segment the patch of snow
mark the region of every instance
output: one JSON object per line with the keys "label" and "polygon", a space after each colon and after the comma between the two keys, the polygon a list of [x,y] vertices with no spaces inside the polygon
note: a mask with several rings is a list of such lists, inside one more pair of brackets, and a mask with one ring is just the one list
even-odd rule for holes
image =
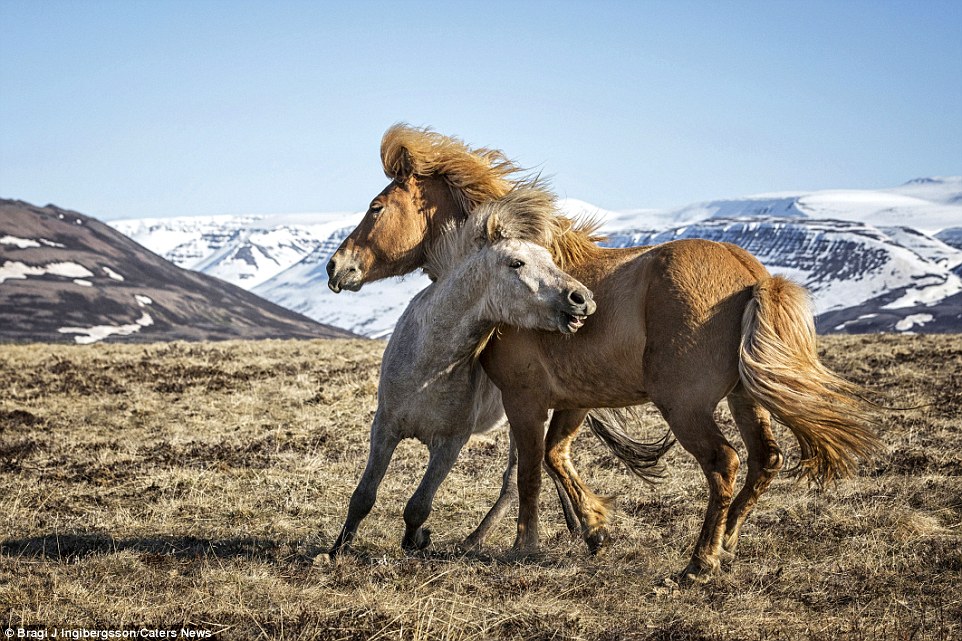
{"label": "patch of snow", "polygon": [[28,265],[19,261],[5,261],[0,270],[0,284],[8,279],[25,279],[29,276],[40,276],[48,274],[74,279],[92,277],[93,273],[77,263],[69,262],[57,262],[42,266]]}
{"label": "patch of snow", "polygon": [[906,317],[896,323],[895,328],[896,330],[904,332],[909,330],[916,325],[921,326],[933,320],[934,317],[930,314],[914,314]]}
{"label": "patch of snow", "polygon": [[63,327],[58,329],[59,333],[70,334],[81,334],[75,337],[76,344],[90,344],[104,339],[112,335],[130,335],[140,331],[143,327],[147,327],[154,324],[152,317],[145,312],[135,323],[120,325],[101,325],[84,328],[78,327]]}
{"label": "patch of snow", "polygon": [[49,264],[45,267],[46,273],[71,278],[83,278],[95,276],[94,274],[86,268],[76,263],[67,261],[69,262],[58,262]]}
{"label": "patch of snow", "polygon": [[898,309],[923,305],[930,306],[948,297],[962,292],[962,280],[954,274],[949,274],[944,281],[925,286],[908,289],[902,297],[884,306],[884,309]]}
{"label": "patch of snow", "polygon": [[15,236],[7,235],[0,238],[0,244],[13,245],[21,249],[33,247],[41,247],[40,243],[36,240],[20,238]]}
{"label": "patch of snow", "polygon": [[107,276],[114,280],[121,281],[121,282],[125,280],[123,276],[107,266],[101,266],[102,270],[107,274]]}
{"label": "patch of snow", "polygon": [[872,313],[860,315],[857,319],[850,320],[838,325],[834,329],[837,331],[844,329],[848,325],[859,321],[877,317],[879,314]]}
{"label": "patch of snow", "polygon": [[138,305],[142,307],[146,305],[150,305],[153,304],[152,299],[146,296],[138,294],[134,296],[135,300],[137,301]]}
{"label": "patch of snow", "polygon": [[2,267],[0,267],[0,284],[6,280],[11,279],[25,279],[29,276],[36,275],[42,275],[46,271],[41,267],[31,266],[19,261],[5,261]]}
{"label": "patch of snow", "polygon": [[883,190],[889,192],[926,200],[934,203],[950,205],[957,205],[961,202],[960,195],[962,191],[962,176],[934,176],[923,178],[915,179],[895,188]]}
{"label": "patch of snow", "polygon": [[938,203],[912,196],[889,192],[861,190],[827,190],[812,193],[798,198],[798,207],[814,218],[828,218],[864,222],[868,224],[891,226],[909,226],[928,233],[933,233],[962,219],[962,206]]}
{"label": "patch of snow", "polygon": [[904,226],[900,227],[885,227],[880,230],[891,240],[901,246],[910,249],[925,260],[950,270],[962,264],[962,249],[951,246],[939,238],[924,234],[912,228]]}
{"label": "patch of snow", "polygon": [[21,249],[39,247],[42,245],[50,247],[64,248],[65,245],[42,238],[37,240],[20,238],[12,235],[8,235],[0,238],[0,244],[13,245]]}
{"label": "patch of snow", "polygon": [[88,287],[92,287],[93,283],[87,280],[77,279],[76,278],[73,282],[78,285]]}

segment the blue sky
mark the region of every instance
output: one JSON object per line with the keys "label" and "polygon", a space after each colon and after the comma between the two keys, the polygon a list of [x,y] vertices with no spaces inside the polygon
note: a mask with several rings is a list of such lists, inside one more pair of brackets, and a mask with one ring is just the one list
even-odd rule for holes
{"label": "blue sky", "polygon": [[513,159],[551,175],[558,193],[612,209],[672,206],[712,198],[771,191],[894,186],[914,177],[962,173],[962,2],[493,2],[473,3],[109,0],[0,2],[0,196],[61,205],[102,218],[208,214],[360,210],[386,184],[377,158],[381,133],[395,121],[429,126],[475,145],[502,148]]}

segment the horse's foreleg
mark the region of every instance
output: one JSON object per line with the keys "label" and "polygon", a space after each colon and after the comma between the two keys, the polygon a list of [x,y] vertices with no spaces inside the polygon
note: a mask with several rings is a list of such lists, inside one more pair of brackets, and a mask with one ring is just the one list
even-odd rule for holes
{"label": "horse's foreleg", "polygon": [[503,475],[501,490],[496,501],[487,513],[479,525],[464,541],[460,546],[465,549],[478,549],[482,546],[490,531],[503,517],[512,502],[518,498],[517,475],[518,455],[513,433],[509,432],[509,452],[507,465]]}
{"label": "horse's foreleg", "polygon": [[539,540],[538,525],[539,521],[538,506],[541,484],[541,474],[544,451],[545,426],[548,418],[548,409],[521,402],[513,402],[505,397],[505,408],[518,449],[518,475],[519,513],[516,539],[513,546],[514,550],[531,551],[537,549]]}
{"label": "horse's foreleg", "polygon": [[771,417],[769,412],[763,408],[739,385],[727,398],[734,419],[748,450],[748,469],[746,481],[729,508],[723,542],[723,554],[729,557],[733,557],[737,544],[739,533],[744,521],[782,466],[783,458],[771,429]]}
{"label": "horse's foreleg", "polygon": [[429,446],[430,457],[427,469],[417,489],[407,504],[404,511],[405,533],[401,544],[403,549],[410,551],[425,549],[430,543],[430,530],[422,527],[430,514],[434,497],[440,485],[449,473],[469,435],[434,442]]}
{"label": "horse's foreleg", "polygon": [[[518,456],[513,434],[509,432],[509,453],[508,462],[503,477],[502,485],[498,498],[478,526],[464,541],[461,546],[464,550],[480,549],[493,527],[500,522],[512,502],[518,499],[517,475]],[[578,515],[560,479],[546,463],[545,468],[555,485],[567,527],[573,536],[582,536],[582,531]]]}
{"label": "horse's foreleg", "polygon": [[705,582],[719,570],[721,544],[728,512],[734,493],[734,485],[739,464],[737,453],[724,436],[713,419],[711,410],[699,411],[695,410],[667,412],[659,405],[678,442],[697,459],[707,479],[709,487],[709,499],[705,519],[690,562],[681,575],[682,581]]}
{"label": "horse's foreleg", "polygon": [[[570,457],[570,446],[577,435],[588,410],[555,411],[550,423],[546,437],[545,463],[552,472],[559,486],[559,496],[563,493],[565,498],[570,498],[573,507],[575,532],[581,534],[593,553],[597,552],[608,539],[607,522],[610,500],[597,496],[581,480]],[[569,522],[569,530],[573,526]]]}
{"label": "horse's foreleg", "polygon": [[368,461],[358,485],[351,497],[346,520],[329,554],[333,558],[351,543],[360,522],[371,510],[376,500],[377,490],[400,439],[394,434],[382,429],[376,425],[372,430],[370,450]]}

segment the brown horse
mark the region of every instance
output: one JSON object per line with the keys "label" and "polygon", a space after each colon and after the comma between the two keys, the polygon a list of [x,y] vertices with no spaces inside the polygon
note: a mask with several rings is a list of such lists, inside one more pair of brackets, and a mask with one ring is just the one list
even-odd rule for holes
{"label": "brown horse", "polygon": [[[480,355],[484,370],[502,391],[504,405],[518,449],[519,518],[515,548],[536,548],[542,459],[560,479],[579,516],[590,547],[606,539],[607,504],[583,484],[570,460],[569,448],[589,408],[628,406],[650,401],[660,410],[678,441],[699,461],[709,484],[709,498],[705,521],[682,579],[703,582],[719,569],[722,554],[733,555],[742,523],[783,464],[771,427],[772,414],[792,431],[800,443],[802,472],[820,483],[852,474],[856,461],[882,447],[868,427],[870,413],[854,387],[821,365],[815,350],[814,322],[805,290],[780,277],[772,277],[752,255],[731,244],[685,239],[651,247],[616,249],[598,247],[592,234],[559,215],[545,232],[556,263],[594,292],[598,312],[573,336],[504,327]],[[328,267],[331,289],[357,289],[371,280],[407,273],[424,265],[429,251],[447,221],[462,219],[481,202],[504,195],[521,172],[499,151],[471,149],[458,140],[400,124],[386,131],[380,151],[385,172],[392,181],[373,201],[364,219],[333,256]],[[748,474],[742,489],[734,495],[738,456],[713,419],[714,408],[726,398],[748,452]],[[543,428],[553,408],[547,435]]]}

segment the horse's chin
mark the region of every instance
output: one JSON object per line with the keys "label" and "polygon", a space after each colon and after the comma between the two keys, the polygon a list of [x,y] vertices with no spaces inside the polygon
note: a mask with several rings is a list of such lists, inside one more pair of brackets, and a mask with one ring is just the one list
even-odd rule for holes
{"label": "horse's chin", "polygon": [[340,279],[335,279],[333,278],[328,280],[328,286],[335,294],[345,290],[355,292],[359,291],[363,284],[361,281],[348,281]]}

